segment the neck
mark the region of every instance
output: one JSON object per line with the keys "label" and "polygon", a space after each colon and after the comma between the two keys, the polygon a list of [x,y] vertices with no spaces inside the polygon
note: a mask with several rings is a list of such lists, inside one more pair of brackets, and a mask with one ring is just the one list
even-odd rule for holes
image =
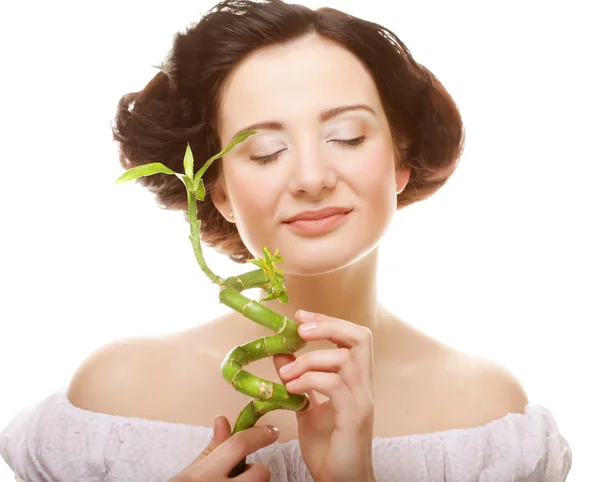
{"label": "neck", "polygon": [[[289,274],[284,275],[289,301],[286,305],[276,300],[263,302],[265,306],[295,321],[295,312],[300,309],[318,313],[348,321],[360,325],[368,327],[373,332],[374,338],[382,330],[388,318],[389,313],[382,307],[377,295],[377,271],[378,247],[359,260],[339,270],[312,276]],[[260,289],[260,298],[264,297],[267,293]]]}

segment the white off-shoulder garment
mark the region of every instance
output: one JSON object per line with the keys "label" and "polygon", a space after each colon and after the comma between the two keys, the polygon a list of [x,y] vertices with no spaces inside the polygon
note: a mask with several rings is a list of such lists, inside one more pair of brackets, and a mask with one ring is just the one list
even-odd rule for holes
{"label": "white off-shoulder garment", "polygon": [[[15,417],[0,435],[0,453],[19,479],[29,482],[90,482],[94,481],[127,482],[164,482],[185,468],[201,453],[212,437],[213,428],[96,413],[76,407],[67,400],[65,388],[61,388],[40,402],[25,409]],[[524,414],[509,414],[479,427],[387,438],[374,438],[373,443],[374,470],[377,482],[561,482],[565,480],[572,463],[571,448],[559,432],[555,419],[542,405],[528,404]],[[272,482],[306,482],[313,481],[305,465],[297,439],[282,443],[277,442],[248,456],[247,461],[266,465],[270,469]]]}

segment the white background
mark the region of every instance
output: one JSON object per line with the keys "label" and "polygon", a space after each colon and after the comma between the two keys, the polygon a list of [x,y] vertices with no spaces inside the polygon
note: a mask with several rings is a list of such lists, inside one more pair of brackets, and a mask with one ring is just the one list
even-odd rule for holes
{"label": "white background", "polygon": [[[454,346],[501,362],[520,378],[532,403],[540,403],[551,409],[573,450],[574,462],[569,481],[587,481],[595,477],[600,427],[597,414],[600,359],[596,331],[599,320],[598,192],[599,160],[598,35],[591,2],[407,2],[330,0],[304,3],[312,7],[328,5],[389,27],[406,43],[416,60],[434,72],[458,103],[466,128],[466,149],[458,170],[445,187],[430,199],[399,212],[381,247],[381,284],[383,301],[404,319]],[[173,35],[201,17],[214,3],[199,0],[167,2],[13,2],[0,11],[2,105],[0,283],[0,427],[4,427],[20,409],[44,398],[52,389],[67,385],[74,371],[90,352],[110,341],[127,336],[168,333],[200,323],[224,312],[213,290],[195,262],[182,212],[160,211],[151,194],[135,183],[116,185],[112,182],[122,173],[110,127],[120,95],[143,89],[170,48]],[[248,270],[208,251],[208,265],[222,276]],[[10,480],[9,469],[1,462],[0,480]]]}

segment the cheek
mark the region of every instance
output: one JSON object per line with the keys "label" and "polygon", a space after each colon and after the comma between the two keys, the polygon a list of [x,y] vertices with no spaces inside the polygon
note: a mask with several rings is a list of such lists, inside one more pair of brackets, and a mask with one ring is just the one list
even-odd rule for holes
{"label": "cheek", "polygon": [[261,178],[252,178],[244,175],[241,171],[237,176],[231,176],[228,185],[230,193],[234,193],[231,198],[233,209],[237,216],[238,229],[242,228],[241,223],[250,231],[258,228],[273,216],[275,212],[274,202],[275,202],[274,190],[270,189],[265,189],[261,184]]}
{"label": "cheek", "polygon": [[250,219],[255,216],[259,216],[264,213],[264,210],[268,208],[268,197],[264,189],[257,188],[251,183],[245,183],[241,179],[239,184],[233,187],[232,191],[235,192],[235,197],[231,200],[237,212],[243,213],[242,218],[246,218]]}
{"label": "cheek", "polygon": [[394,179],[394,171],[393,150],[389,147],[385,145],[380,145],[367,152],[361,157],[360,162],[355,165],[354,173],[352,171],[352,179],[356,179],[359,183],[356,187],[358,191],[370,198],[379,198],[383,199],[388,196],[387,189],[383,188],[388,184],[395,184]]}

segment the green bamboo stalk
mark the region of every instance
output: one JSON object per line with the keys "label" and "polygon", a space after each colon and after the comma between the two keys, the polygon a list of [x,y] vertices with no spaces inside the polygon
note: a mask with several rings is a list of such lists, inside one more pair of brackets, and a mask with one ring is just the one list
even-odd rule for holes
{"label": "green bamboo stalk", "polygon": [[[273,256],[267,247],[261,246],[265,257],[248,261],[260,268],[224,279],[216,274],[207,266],[202,253],[200,237],[201,221],[197,219],[197,200],[204,201],[205,191],[202,177],[212,162],[222,157],[237,144],[242,142],[259,131],[246,131],[236,136],[221,152],[210,158],[195,175],[193,169],[194,161],[189,142],[184,156],[184,174],[176,173],[161,163],[153,163],[128,169],[116,182],[123,182],[158,173],[175,175],[187,186],[188,210],[186,214],[190,224],[190,241],[197,261],[201,269],[211,281],[220,287],[219,301],[252,321],[273,331],[275,335],[266,336],[232,348],[221,363],[221,371],[224,378],[234,389],[252,398],[239,414],[231,434],[253,427],[262,416],[271,411],[280,409],[303,411],[309,409],[310,399],[306,394],[289,394],[284,385],[259,378],[243,369],[248,363],[278,354],[291,354],[305,346],[307,342],[298,335],[298,324],[288,318],[273,311],[260,303],[277,298],[282,304],[288,301],[283,272],[274,265],[283,260],[276,251]],[[267,290],[267,296],[257,302],[243,295],[244,290],[257,287]],[[242,473],[247,465],[245,456],[228,475],[232,478]]]}

